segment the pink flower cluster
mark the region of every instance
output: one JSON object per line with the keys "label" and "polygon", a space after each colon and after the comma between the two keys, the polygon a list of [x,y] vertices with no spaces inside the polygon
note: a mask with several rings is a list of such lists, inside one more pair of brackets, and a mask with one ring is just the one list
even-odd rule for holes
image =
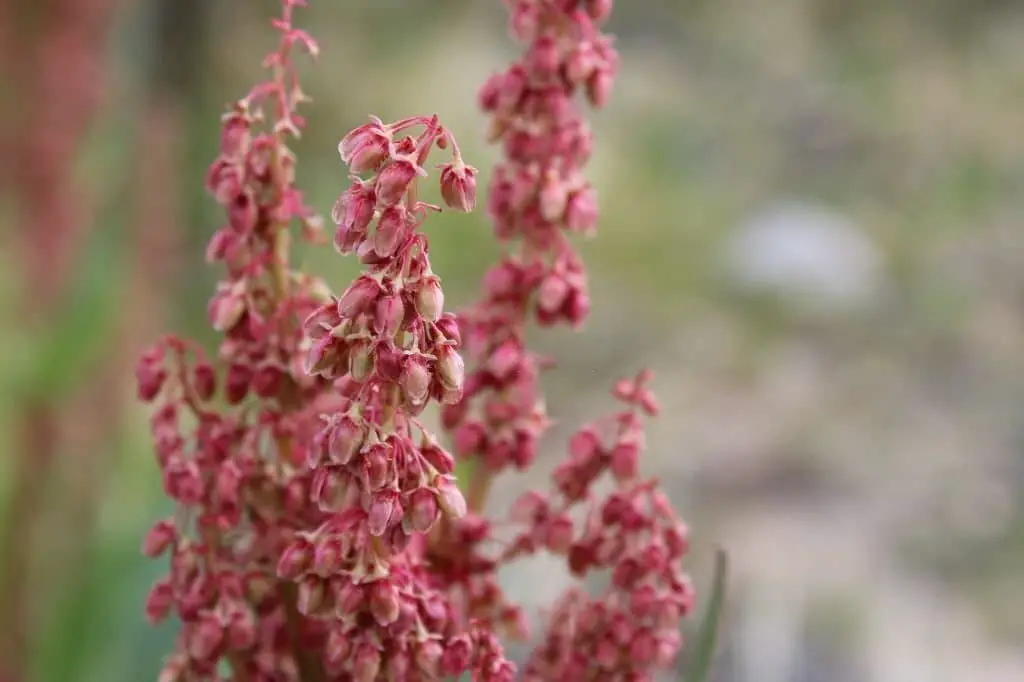
{"label": "pink flower cluster", "polygon": [[527,44],[524,55],[504,72],[491,76],[480,92],[480,106],[490,117],[491,138],[503,142],[504,158],[494,170],[486,206],[498,239],[504,242],[518,241],[518,248],[510,252],[485,275],[481,302],[460,316],[468,352],[474,364],[466,385],[466,399],[444,411],[444,426],[453,432],[457,455],[478,458],[491,476],[510,466],[521,470],[531,465],[537,454],[537,444],[548,424],[536,381],[545,361],[524,347],[525,327],[532,318],[544,327],[562,323],[580,327],[589,313],[590,303],[584,266],[567,236],[574,233],[593,234],[597,217],[596,193],[581,172],[592,152],[592,134],[573,98],[580,89],[596,107],[606,102],[619,62],[609,38],[598,31],[598,25],[609,16],[611,3],[544,0],[511,1],[511,33]]}
{"label": "pink flower cluster", "polygon": [[[161,682],[231,679],[246,682],[417,682],[469,676],[479,682],[506,682],[517,676],[500,640],[529,638],[527,615],[498,586],[497,569],[542,550],[563,557],[571,574],[610,573],[610,587],[598,596],[577,588],[561,598],[520,676],[527,680],[649,680],[655,669],[670,666],[681,644],[677,622],[691,610],[694,592],[681,568],[689,534],[654,481],[640,479],[638,462],[644,447],[642,418],[658,413],[646,371],[613,389],[623,409],[578,431],[553,476],[551,491],[526,493],[510,512],[511,541],[479,514],[494,476],[506,467],[528,468],[548,423],[537,381],[547,362],[525,348],[527,323],[581,325],[589,307],[585,271],[566,235],[593,232],[597,215],[595,193],[581,174],[593,140],[572,99],[579,89],[598,106],[607,99],[618,58],[598,26],[610,14],[610,1],[511,0],[513,33],[530,44],[523,59],[485,85],[481,101],[506,152],[492,179],[486,203],[499,240],[517,246],[486,276],[483,300],[461,315],[445,311],[441,279],[432,271],[423,222],[441,209],[470,212],[476,204],[477,176],[438,117],[415,116],[388,124],[374,117],[345,136],[337,148],[352,182],[333,207],[335,249],[360,261],[364,270],[339,297],[289,264],[291,227],[298,222],[305,237],[319,239],[319,223],[295,186],[295,159],[285,143],[305,125],[294,109],[303,98],[290,56],[296,47],[316,54],[313,39],[291,25],[297,0],[284,0],[279,49],[266,60],[273,74],[224,116],[221,148],[206,185],[225,211],[225,226],[212,237],[207,255],[226,269],[209,306],[210,323],[223,335],[215,362],[193,343],[170,336],[144,355],[137,368],[139,396],[156,407],[150,425],[167,495],[178,503],[176,517],[158,522],[143,542],[146,555],[170,554],[170,575],[154,584],[145,612],[155,622],[174,612],[182,623],[177,647],[166,661]],[[443,207],[419,200],[419,185],[434,151],[449,151],[438,175]],[[438,404],[455,453],[449,452],[421,418],[430,403]],[[461,490],[454,477],[458,456],[472,469]],[[613,480],[613,493],[602,497],[594,491],[599,477]]]}

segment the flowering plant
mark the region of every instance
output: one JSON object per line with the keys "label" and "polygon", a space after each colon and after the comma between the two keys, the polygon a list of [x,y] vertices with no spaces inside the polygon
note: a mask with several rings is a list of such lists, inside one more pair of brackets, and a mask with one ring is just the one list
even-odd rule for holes
{"label": "flowering plant", "polygon": [[[221,679],[246,681],[433,680],[470,674],[474,680],[646,680],[671,665],[680,648],[679,620],[692,610],[694,591],[681,566],[689,534],[656,482],[639,477],[638,458],[644,447],[643,419],[659,412],[646,370],[614,386],[620,410],[575,433],[547,491],[528,491],[510,509],[513,537],[499,542],[482,508],[496,474],[532,466],[548,422],[537,379],[552,363],[526,348],[527,323],[583,325],[589,308],[586,272],[569,236],[594,233],[598,216],[595,191],[581,173],[592,149],[592,135],[573,98],[578,90],[596,107],[608,99],[619,61],[610,39],[598,30],[611,13],[611,0],[509,0],[511,33],[527,45],[522,58],[482,86],[479,105],[490,118],[490,137],[505,149],[487,190],[486,209],[506,255],[485,275],[482,299],[459,314],[445,311],[441,278],[432,271],[424,222],[441,208],[418,198],[431,154],[448,154],[437,175],[444,208],[468,213],[476,204],[477,174],[437,116],[414,116],[388,124],[376,118],[345,135],[338,148],[352,182],[333,208],[335,250],[358,259],[365,271],[338,297],[318,279],[290,268],[289,249],[294,223],[306,239],[320,240],[320,223],[295,185],[296,160],[286,144],[305,126],[295,107],[304,100],[291,57],[298,51],[317,53],[315,41],[292,23],[299,0],[283,0],[279,48],[265,60],[271,75],[224,115],[220,153],[208,172],[207,188],[225,210],[226,223],[212,238],[206,255],[226,272],[208,307],[210,323],[222,336],[215,363],[194,343],[168,336],[144,355],[137,368],[139,396],[156,405],[150,425],[166,493],[179,505],[175,518],[157,522],[143,543],[147,556],[170,555],[170,573],[151,590],[145,613],[156,622],[175,612],[182,624],[177,646],[164,665],[161,682]],[[599,596],[575,587],[560,598],[518,674],[501,641],[529,639],[528,618],[497,584],[497,569],[541,550],[562,557],[573,576],[608,570],[612,580]],[[431,401],[442,405],[442,434],[433,434],[420,417]],[[605,475],[614,483],[612,493],[599,495],[593,483]]]}

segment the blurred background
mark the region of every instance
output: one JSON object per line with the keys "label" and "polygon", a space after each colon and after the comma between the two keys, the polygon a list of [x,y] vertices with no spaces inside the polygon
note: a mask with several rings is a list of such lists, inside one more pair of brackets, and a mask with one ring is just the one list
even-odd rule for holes
{"label": "blurred background", "polygon": [[[732,554],[732,590],[715,680],[722,682],[1005,682],[1024,680],[1024,133],[1024,3],[1014,0],[649,0],[619,3],[611,25],[623,58],[612,104],[593,118],[597,151],[588,173],[600,192],[603,215],[598,239],[581,246],[591,269],[595,313],[584,334],[538,333],[536,342],[562,361],[548,381],[550,411],[560,421],[538,470],[495,488],[496,511],[523,487],[542,483],[571,427],[612,407],[605,391],[616,377],[654,367],[665,416],[651,427],[646,469],[662,477],[694,532],[693,574],[706,592],[711,550],[721,544]],[[212,341],[204,309],[218,274],[203,263],[204,244],[221,220],[201,181],[216,149],[219,113],[261,76],[259,61],[275,40],[266,23],[277,3],[188,0],[11,0],[0,5],[2,248],[0,252],[0,435],[0,663],[25,669],[27,682],[130,682],[154,679],[175,627],[148,628],[142,616],[143,595],[166,566],[139,557],[139,540],[151,521],[168,511],[130,378],[137,353],[166,329]],[[437,111],[486,178],[497,153],[481,144],[484,125],[474,106],[478,84],[514,57],[500,3],[472,0],[314,2],[297,20],[321,41],[321,59],[304,67],[309,127],[298,148],[300,183],[323,214],[346,184],[336,140],[372,112],[386,119]],[[455,304],[469,301],[495,251],[483,214],[432,221],[433,262]],[[513,594],[540,608],[562,584],[556,567],[535,561],[503,576]],[[301,252],[304,265],[340,289],[351,278],[354,265],[327,248]]]}

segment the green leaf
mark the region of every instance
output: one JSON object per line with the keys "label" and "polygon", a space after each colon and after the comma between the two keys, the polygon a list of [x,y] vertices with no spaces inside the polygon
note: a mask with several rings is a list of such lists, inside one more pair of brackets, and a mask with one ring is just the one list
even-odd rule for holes
{"label": "green leaf", "polygon": [[692,656],[684,676],[684,682],[706,682],[709,677],[716,649],[716,642],[725,601],[728,566],[728,557],[725,551],[720,548],[715,551],[715,559],[713,583],[711,598],[698,630]]}

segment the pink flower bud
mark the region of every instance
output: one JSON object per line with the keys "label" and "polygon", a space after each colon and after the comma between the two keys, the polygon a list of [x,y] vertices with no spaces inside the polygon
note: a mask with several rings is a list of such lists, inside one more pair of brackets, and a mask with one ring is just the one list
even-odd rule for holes
{"label": "pink flower bud", "polygon": [[159,364],[147,358],[144,358],[137,364],[135,373],[137,385],[137,392],[140,400],[146,402],[150,402],[155,399],[162,389],[167,377],[167,373],[162,368]]}
{"label": "pink flower bud", "polygon": [[426,361],[421,355],[407,355],[404,361],[399,381],[405,400],[411,405],[416,406],[425,404],[428,398],[431,379],[431,373]]}
{"label": "pink flower bud", "polygon": [[562,277],[556,274],[553,274],[546,277],[542,282],[539,289],[537,299],[537,304],[540,310],[546,313],[555,313],[563,307],[571,291],[570,286]]}
{"label": "pink flower bud", "polygon": [[612,11],[613,0],[585,0],[585,8],[587,13],[591,18],[595,24],[600,24],[607,20]]}
{"label": "pink flower bud", "polygon": [[350,349],[348,370],[352,379],[361,383],[366,381],[373,373],[375,365],[375,358],[374,349],[368,341],[364,340],[360,340],[352,345]]}
{"label": "pink flower bud", "polygon": [[632,442],[623,442],[616,445],[612,450],[610,464],[610,468],[617,481],[624,481],[632,479],[636,477],[638,472],[638,463],[640,451],[639,444]]}
{"label": "pink flower bud", "polygon": [[479,453],[483,450],[487,441],[487,431],[483,424],[475,420],[465,422],[458,427],[455,433],[454,440],[454,445],[455,453],[460,457],[465,457]]}
{"label": "pink flower bud", "polygon": [[174,543],[177,538],[177,531],[172,520],[163,520],[158,522],[149,530],[144,539],[142,553],[149,558],[155,558],[164,553],[165,550]]}
{"label": "pink flower bud", "polygon": [[239,608],[231,613],[228,621],[226,634],[227,646],[233,651],[243,651],[252,647],[256,640],[256,631],[255,620],[251,611],[245,608]]}
{"label": "pink flower bud", "polygon": [[192,385],[196,395],[200,400],[205,401],[209,400],[214,394],[216,387],[216,377],[213,367],[208,363],[202,362],[196,364],[193,370]]}
{"label": "pink flower bud", "polygon": [[338,150],[343,163],[347,164],[352,172],[357,174],[369,171],[375,171],[390,154],[390,147],[391,135],[379,119],[374,119],[371,123],[358,127],[346,135],[338,145]]}
{"label": "pink flower bud", "polygon": [[419,284],[416,295],[416,308],[418,313],[429,322],[437,322],[440,318],[443,311],[444,295],[439,278],[429,274]]}
{"label": "pink flower bud", "polygon": [[[332,219],[339,229],[335,236],[335,246],[343,254],[350,253],[355,244],[364,238],[374,215],[377,198],[372,186],[362,182],[357,182],[338,198],[332,209]],[[347,247],[338,242],[348,243]]]}
{"label": "pink flower bud", "polygon": [[437,349],[437,360],[435,370],[438,381],[446,389],[454,391],[461,390],[464,382],[464,362],[459,352],[450,346],[444,345]]}
{"label": "pink flower bud", "polygon": [[328,439],[328,455],[333,463],[340,465],[346,465],[362,445],[364,433],[360,424],[350,415],[346,414],[330,429]]}
{"label": "pink flower bud", "polygon": [[451,474],[455,467],[455,461],[451,454],[442,448],[434,441],[421,443],[419,450],[424,459],[435,469],[442,475]]}
{"label": "pink flower bud", "polygon": [[426,488],[417,488],[410,496],[409,506],[404,519],[410,529],[417,532],[426,533],[435,523],[439,514],[439,510],[436,498],[432,491]]}
{"label": "pink flower bud", "polygon": [[299,536],[284,550],[278,562],[276,572],[278,577],[284,580],[294,580],[311,568],[314,551],[313,545],[303,537]]}
{"label": "pink flower bud", "polygon": [[211,616],[203,617],[187,630],[187,650],[190,657],[196,661],[209,663],[215,660],[224,641],[224,635],[223,626]]}
{"label": "pink flower bud", "polygon": [[389,580],[385,579],[373,583],[370,589],[369,607],[372,615],[380,626],[385,627],[395,622],[399,616],[399,606],[398,592]]}
{"label": "pink flower bud", "polygon": [[370,503],[367,520],[367,526],[371,535],[378,537],[384,534],[390,524],[400,518],[402,511],[397,499],[397,494],[390,491],[380,491],[375,493]]}
{"label": "pink flower bud", "polygon": [[311,616],[317,614],[324,606],[326,602],[326,593],[324,581],[316,576],[310,575],[299,580],[296,608],[302,615]]}
{"label": "pink flower bud", "polygon": [[401,327],[404,319],[405,307],[401,297],[397,294],[383,295],[377,300],[374,321],[374,330],[381,336],[389,339],[394,337]]}
{"label": "pink flower bud", "polygon": [[462,341],[458,319],[453,313],[444,313],[436,323],[438,329],[445,339],[453,342],[457,348],[462,345]]}
{"label": "pink flower bud", "polygon": [[467,513],[467,506],[466,501],[462,493],[452,478],[445,476],[439,476],[435,478],[433,485],[438,499],[438,503],[445,514],[454,519],[462,518]]}
{"label": "pink flower bud", "polygon": [[318,468],[314,472],[310,490],[310,497],[320,510],[329,513],[340,512],[351,506],[354,498],[358,498],[359,487],[355,485],[350,474],[338,465],[329,465]]}
{"label": "pink flower bud", "polygon": [[614,82],[614,74],[613,70],[607,67],[597,69],[591,74],[586,83],[586,95],[589,102],[596,108],[601,108],[605,106],[610,95]]}
{"label": "pink flower bud", "polygon": [[329,632],[324,649],[324,660],[327,667],[332,671],[336,668],[339,668],[348,658],[352,651],[352,647],[350,635],[338,628],[332,628]]}
{"label": "pink flower bud", "polygon": [[471,664],[473,653],[473,648],[468,634],[463,634],[452,638],[445,649],[442,659],[442,671],[447,675],[455,676],[461,674]]}
{"label": "pink flower bud", "polygon": [[547,516],[550,509],[550,503],[546,495],[537,491],[527,491],[518,498],[513,504],[510,513],[510,518],[517,523],[528,524],[533,524]]}
{"label": "pink flower bud", "polygon": [[426,640],[418,645],[415,652],[415,661],[420,670],[425,674],[428,679],[435,679],[439,670],[439,665],[443,654],[443,650],[441,644],[433,640]]}
{"label": "pink flower bud", "polygon": [[427,175],[425,171],[411,158],[394,158],[381,171],[377,177],[375,188],[379,202],[385,206],[392,206],[401,201],[412,182],[419,176]]}
{"label": "pink flower bud", "polygon": [[477,184],[476,176],[478,171],[473,167],[466,165],[460,160],[441,166],[440,184],[442,197],[447,207],[464,212],[471,212],[475,207]]}
{"label": "pink flower bud", "polygon": [[539,209],[541,217],[545,220],[551,222],[558,222],[566,211],[569,195],[565,184],[559,180],[557,173],[551,172],[546,176],[539,193]]}
{"label": "pink flower bud", "polygon": [[353,667],[352,676],[353,682],[373,682],[377,679],[381,666],[381,655],[375,646],[367,642],[362,642],[356,649],[353,659]]}
{"label": "pink flower bud", "polygon": [[526,66],[538,79],[547,80],[553,78],[559,68],[560,58],[558,45],[554,36],[550,35],[542,35],[535,39],[527,56]]}
{"label": "pink flower bud", "polygon": [[149,592],[145,602],[145,612],[147,620],[152,624],[157,624],[163,621],[169,614],[175,602],[174,588],[168,580],[164,579],[154,583]]}
{"label": "pink flower bud", "polygon": [[337,340],[330,336],[327,336],[313,342],[306,356],[304,368],[306,374],[311,375],[317,375],[327,370],[331,367],[340,359],[337,350]]}
{"label": "pink flower bud", "polygon": [[377,280],[369,275],[361,275],[348,287],[338,302],[338,314],[344,319],[352,319],[371,310],[380,296],[383,292],[383,288]]}
{"label": "pink flower bud", "polygon": [[318,541],[315,547],[314,555],[311,568],[314,573],[323,578],[327,578],[339,571],[345,558],[344,553],[345,547],[340,537],[334,536],[328,536]]}
{"label": "pink flower bud", "polygon": [[569,451],[573,458],[578,458],[582,460],[587,460],[595,456],[601,451],[602,447],[601,441],[592,427],[583,427],[574,434],[569,443]]}
{"label": "pink flower bud", "polygon": [[282,382],[283,375],[281,371],[278,367],[271,365],[264,365],[255,372],[252,381],[252,389],[260,398],[270,398],[277,395]]}
{"label": "pink flower bud", "polygon": [[233,289],[220,290],[211,298],[207,310],[208,318],[215,331],[226,332],[232,329],[238,324],[246,310],[245,300],[241,293]]}
{"label": "pink flower bud", "polygon": [[545,533],[545,545],[550,552],[557,554],[562,554],[566,553],[572,544],[574,532],[572,520],[568,516],[563,514],[552,519],[546,524]]}
{"label": "pink flower bud", "polygon": [[392,473],[391,466],[394,450],[387,442],[378,442],[365,447],[362,464],[366,485],[370,491],[378,490],[387,484]]}
{"label": "pink flower bud", "polygon": [[233,111],[224,115],[221,120],[221,129],[220,152],[226,157],[235,157],[243,153],[247,148],[250,142],[250,129],[251,121],[247,115],[238,111]]}
{"label": "pink flower bud", "polygon": [[572,231],[584,234],[591,234],[597,224],[598,210],[596,194],[592,188],[588,187],[571,193],[566,204],[565,220],[567,228]]}
{"label": "pink flower bud", "polygon": [[239,192],[232,200],[227,210],[229,225],[237,234],[243,235],[251,233],[256,227],[258,216],[258,208],[255,202],[250,195],[245,192]]}
{"label": "pink flower bud", "polygon": [[399,203],[384,209],[381,213],[373,238],[373,249],[378,256],[386,258],[391,256],[406,237],[410,230],[409,216],[407,210],[403,204]]}
{"label": "pink flower bud", "polygon": [[249,390],[252,378],[252,371],[250,367],[237,362],[230,365],[227,374],[225,385],[225,397],[228,403],[232,405],[240,403],[245,397]]}

